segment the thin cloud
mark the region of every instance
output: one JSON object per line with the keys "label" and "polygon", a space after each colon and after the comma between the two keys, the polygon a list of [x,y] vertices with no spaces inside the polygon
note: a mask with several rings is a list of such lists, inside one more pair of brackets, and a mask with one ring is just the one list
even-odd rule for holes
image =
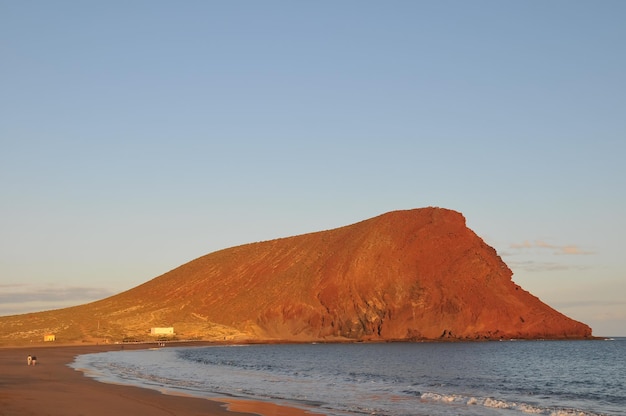
{"label": "thin cloud", "polygon": [[564,246],[560,247],[561,252],[560,253],[556,253],[554,254],[573,255],[584,255],[595,254],[594,252],[590,251],[585,251],[574,245],[566,245],[568,246]]}
{"label": "thin cloud", "polygon": [[109,291],[101,288],[79,287],[31,288],[25,285],[18,285],[12,286],[23,290],[13,291],[7,291],[6,287],[11,285],[4,285],[0,290],[0,303],[15,303],[39,301],[45,302],[66,301],[89,299],[97,299],[107,297],[113,294]]}
{"label": "thin cloud", "polygon": [[6,315],[17,314],[47,310],[73,306],[105,298],[115,294],[108,290],[100,288],[86,287],[37,287],[21,284],[4,284],[0,286],[0,315]]}
{"label": "thin cloud", "polygon": [[521,270],[531,272],[558,271],[569,270],[584,270],[590,268],[587,266],[577,265],[573,265],[555,262],[546,262],[527,260],[529,261],[506,261],[512,271],[519,271]]}
{"label": "thin cloud", "polygon": [[5,289],[10,289],[24,287],[24,288],[28,286],[29,285],[24,284],[12,283],[10,284],[0,284],[0,291],[1,291]]}
{"label": "thin cloud", "polygon": [[623,300],[574,300],[570,301],[554,302],[554,305],[563,308],[573,308],[596,307],[626,307],[626,300],[622,301]]}
{"label": "thin cloud", "polygon": [[525,251],[533,249],[551,251],[555,255],[586,255],[595,254],[593,251],[584,250],[576,245],[572,244],[562,245],[555,245],[542,240],[537,240],[533,242],[527,241],[520,243],[514,243],[509,246],[509,249],[513,250],[513,254],[517,252]]}
{"label": "thin cloud", "polygon": [[516,249],[525,249],[532,248],[534,245],[531,243],[527,241],[522,242],[524,243],[514,243],[510,245],[510,248],[515,250]]}

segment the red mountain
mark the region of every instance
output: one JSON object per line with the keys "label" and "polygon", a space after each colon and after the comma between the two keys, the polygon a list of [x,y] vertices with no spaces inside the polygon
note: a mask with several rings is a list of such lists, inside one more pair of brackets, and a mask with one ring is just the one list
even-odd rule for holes
{"label": "red mountain", "polygon": [[[124,293],[90,304],[54,311],[30,314],[31,322],[40,320],[44,331],[58,333],[57,338],[92,339],[114,339],[122,337],[146,338],[150,327],[173,326],[179,338],[215,339],[282,340],[470,340],[512,338],[591,338],[591,328],[569,318],[551,308],[513,282],[511,271],[494,250],[466,226],[464,217],[460,213],[440,208],[425,208],[392,212],[351,225],[332,230],[249,244],[215,252],[192,261]],[[16,317],[3,317],[0,322],[8,325],[7,319]]]}

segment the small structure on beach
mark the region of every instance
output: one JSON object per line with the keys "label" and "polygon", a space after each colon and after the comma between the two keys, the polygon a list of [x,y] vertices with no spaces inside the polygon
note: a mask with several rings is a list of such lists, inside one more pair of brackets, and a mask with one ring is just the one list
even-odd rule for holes
{"label": "small structure on beach", "polygon": [[44,342],[51,342],[56,340],[56,336],[53,334],[47,334],[45,335],[44,336]]}
{"label": "small structure on beach", "polygon": [[159,335],[174,335],[174,328],[172,327],[152,327],[149,334],[158,336]]}

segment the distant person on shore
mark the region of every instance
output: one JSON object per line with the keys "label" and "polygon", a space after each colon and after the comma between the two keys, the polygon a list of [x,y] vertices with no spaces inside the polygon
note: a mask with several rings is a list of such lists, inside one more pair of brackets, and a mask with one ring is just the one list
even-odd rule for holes
{"label": "distant person on shore", "polygon": [[37,359],[36,356],[32,356],[32,365],[35,366],[36,364]]}
{"label": "distant person on shore", "polygon": [[27,360],[27,364],[29,367],[32,363],[32,359],[31,355],[28,355]]}

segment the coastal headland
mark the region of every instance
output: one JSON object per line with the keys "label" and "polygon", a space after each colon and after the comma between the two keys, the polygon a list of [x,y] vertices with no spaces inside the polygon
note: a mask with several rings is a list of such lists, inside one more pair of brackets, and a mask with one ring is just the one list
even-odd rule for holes
{"label": "coastal headland", "polygon": [[11,316],[0,317],[0,346],[34,345],[47,341],[78,344],[111,343],[156,340],[195,340],[231,342],[302,342],[475,341],[509,339],[587,339],[592,337],[591,328],[560,313],[513,282],[513,273],[496,252],[468,227],[463,214],[448,209],[430,207],[390,212],[340,228],[232,247],[202,256],[125,292],[95,302],[63,309]]}

